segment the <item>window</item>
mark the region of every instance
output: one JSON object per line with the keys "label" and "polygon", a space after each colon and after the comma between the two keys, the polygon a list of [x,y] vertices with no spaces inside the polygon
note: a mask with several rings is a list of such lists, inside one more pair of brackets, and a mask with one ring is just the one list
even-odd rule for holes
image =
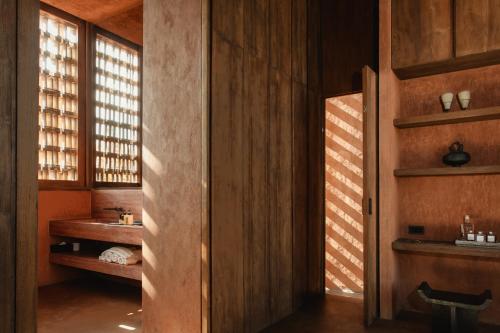
{"label": "window", "polygon": [[75,182],[79,180],[79,164],[81,157],[79,153],[79,80],[78,66],[79,62],[79,47],[78,42],[79,28],[77,24],[71,22],[55,16],[42,10],[40,16],[39,99],[38,117],[39,121],[39,162],[38,179],[43,180],[50,180]]}
{"label": "window", "polygon": [[96,183],[135,184],[140,184],[140,69],[139,52],[131,47],[98,33],[95,39],[95,60],[94,71],[95,75],[94,110],[95,127],[94,138],[95,173],[94,178]]}
{"label": "window", "polygon": [[39,129],[39,155],[38,178],[42,188],[109,186],[141,186],[141,97],[142,83],[141,48],[134,44],[59,10],[42,3],[40,14],[39,105],[38,109]]}

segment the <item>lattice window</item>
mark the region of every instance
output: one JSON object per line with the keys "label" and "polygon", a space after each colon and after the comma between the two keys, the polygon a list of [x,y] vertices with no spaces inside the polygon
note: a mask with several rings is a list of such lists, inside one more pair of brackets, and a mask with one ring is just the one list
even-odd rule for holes
{"label": "lattice window", "polygon": [[135,50],[104,36],[97,34],[95,48],[96,52],[95,59],[95,106],[94,110],[95,120],[95,182],[100,183],[117,183],[136,184],[140,183],[140,78],[139,53]]}
{"label": "lattice window", "polygon": [[41,10],[40,16],[39,99],[38,115],[39,119],[39,162],[38,179],[43,180],[78,181],[78,65],[78,26]]}

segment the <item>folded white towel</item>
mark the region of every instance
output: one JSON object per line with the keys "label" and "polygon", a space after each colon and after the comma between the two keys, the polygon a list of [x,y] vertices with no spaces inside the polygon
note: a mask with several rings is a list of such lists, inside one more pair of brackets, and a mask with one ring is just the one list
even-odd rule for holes
{"label": "folded white towel", "polygon": [[101,253],[99,260],[110,263],[115,263],[123,265],[132,265],[137,263],[142,260],[142,254],[140,249],[132,249],[124,247],[113,247],[108,249]]}

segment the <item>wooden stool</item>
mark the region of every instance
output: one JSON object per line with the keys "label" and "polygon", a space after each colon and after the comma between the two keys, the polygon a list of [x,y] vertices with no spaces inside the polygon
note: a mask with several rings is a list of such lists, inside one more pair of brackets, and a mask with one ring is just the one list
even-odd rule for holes
{"label": "wooden stool", "polygon": [[429,286],[427,282],[422,282],[417,291],[426,303],[432,304],[432,333],[444,333],[448,332],[455,333],[472,333],[477,332],[478,315],[479,311],[483,310],[488,307],[492,300],[492,295],[490,290],[485,291],[479,295],[472,295],[438,290],[434,290]]}

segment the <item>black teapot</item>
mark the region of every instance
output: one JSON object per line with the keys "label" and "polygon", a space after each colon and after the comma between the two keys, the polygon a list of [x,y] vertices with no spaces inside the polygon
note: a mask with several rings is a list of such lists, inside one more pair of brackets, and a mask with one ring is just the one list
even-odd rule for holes
{"label": "black teapot", "polygon": [[457,141],[452,144],[449,148],[449,153],[444,156],[443,159],[443,163],[454,167],[458,167],[465,164],[469,162],[471,158],[469,153],[463,151],[463,144]]}

